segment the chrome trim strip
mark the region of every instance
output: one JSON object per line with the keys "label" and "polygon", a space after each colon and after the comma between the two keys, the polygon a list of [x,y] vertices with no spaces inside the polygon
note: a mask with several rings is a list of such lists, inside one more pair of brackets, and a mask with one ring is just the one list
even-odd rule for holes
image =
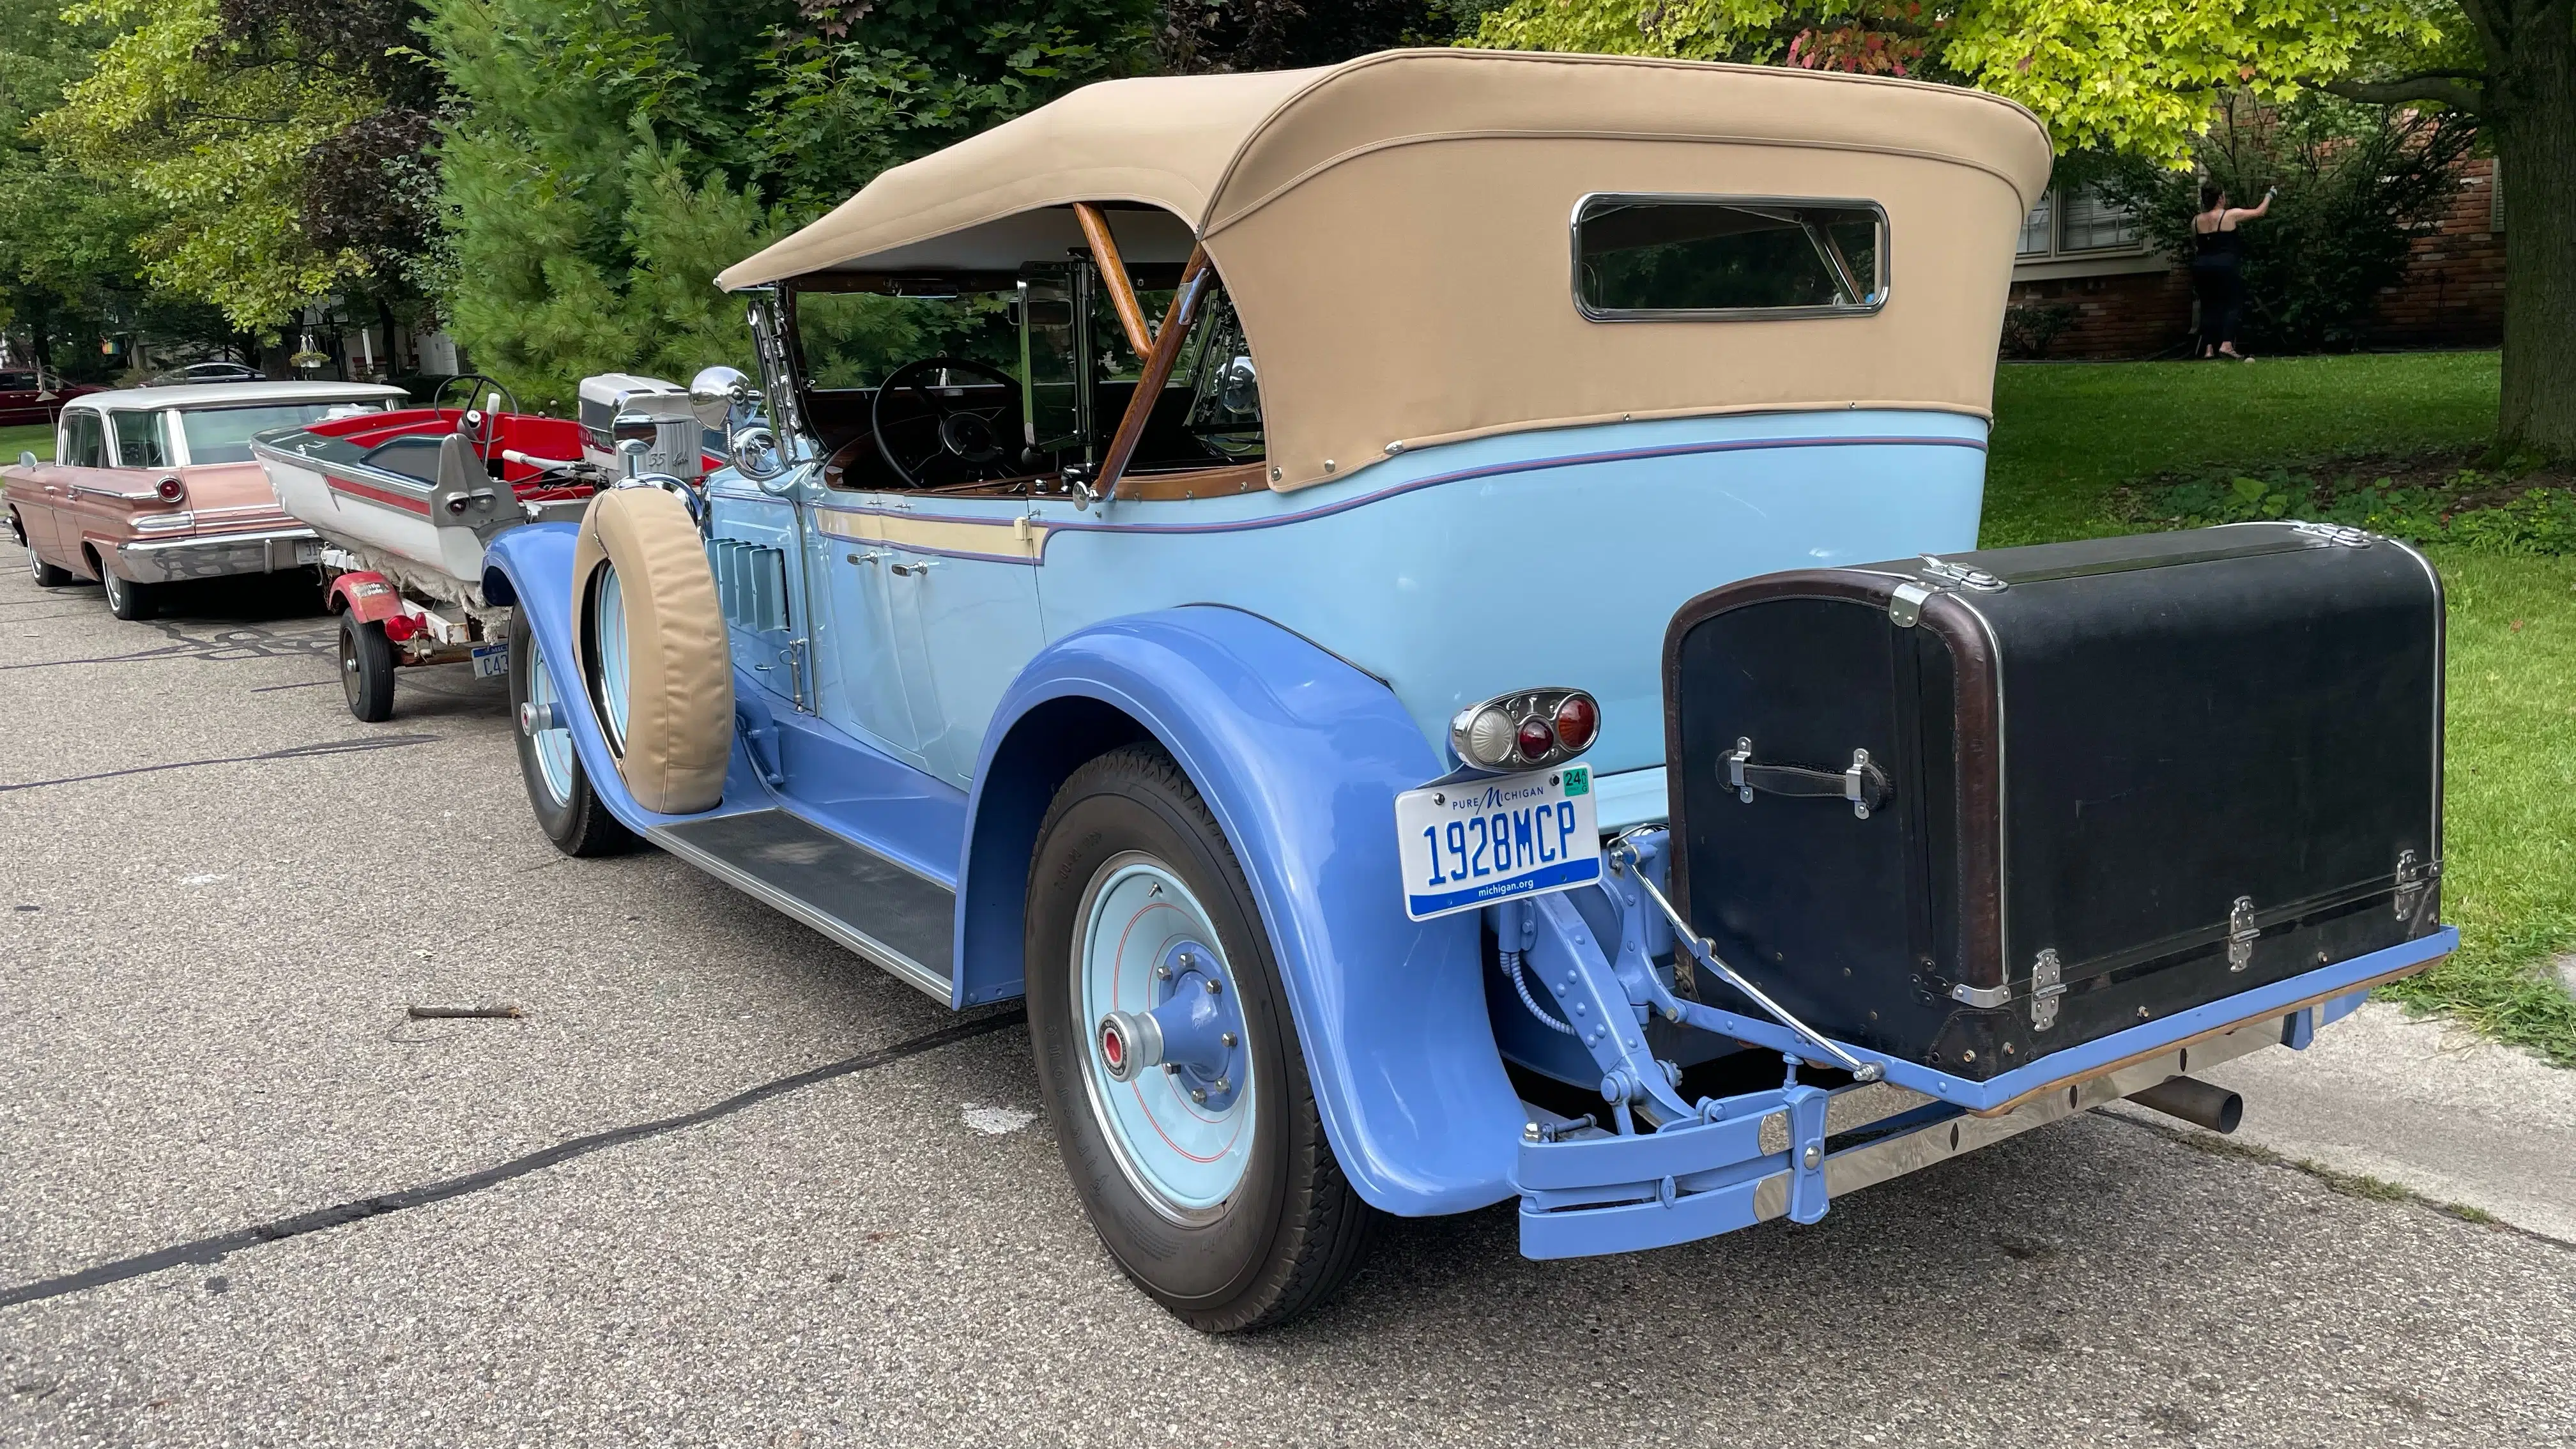
{"label": "chrome trim strip", "polygon": [[316,541],[320,537],[312,528],[299,527],[287,529],[254,532],[203,534],[188,538],[123,542],[115,546],[120,555],[137,553],[149,555],[197,550],[216,550],[248,545],[284,541]]}
{"label": "chrome trim strip", "polygon": [[[1750,196],[1698,193],[1647,193],[1595,192],[1579,197],[1569,222],[1570,290],[1578,314],[1593,322],[1713,321],[1778,321],[1872,316],[1882,309],[1892,292],[1891,225],[1883,204],[1860,198]],[[1874,292],[1867,304],[1761,308],[1661,309],[1595,309],[1583,297],[1581,230],[1586,211],[1597,203],[1665,202],[1704,205],[1724,205],[1750,209],[1764,207],[1835,207],[1870,211],[1877,217],[1877,261]],[[1847,272],[1848,264],[1828,260],[1838,273]]]}
{"label": "chrome trim strip", "polygon": [[[953,982],[884,943],[745,872],[719,856],[695,846],[666,827],[653,826],[643,832],[653,843],[731,886],[806,925],[945,1005],[952,1001]],[[902,866],[902,862],[879,856],[890,864]]]}

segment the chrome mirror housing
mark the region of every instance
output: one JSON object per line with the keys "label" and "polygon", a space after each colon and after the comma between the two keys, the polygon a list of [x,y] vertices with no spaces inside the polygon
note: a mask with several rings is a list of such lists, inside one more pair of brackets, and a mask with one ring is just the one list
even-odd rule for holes
{"label": "chrome mirror housing", "polygon": [[693,377],[688,390],[692,410],[705,427],[725,430],[737,410],[750,408],[755,399],[755,390],[749,378],[739,370],[726,365],[712,365],[701,370]]}

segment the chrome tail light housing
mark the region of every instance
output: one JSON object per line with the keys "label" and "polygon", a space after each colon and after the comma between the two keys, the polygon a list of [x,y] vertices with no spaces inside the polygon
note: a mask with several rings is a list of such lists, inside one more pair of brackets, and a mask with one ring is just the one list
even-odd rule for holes
{"label": "chrome tail light housing", "polygon": [[1585,752],[1599,737],[1601,717],[1597,701],[1586,691],[1568,687],[1547,687],[1510,692],[1462,709],[1453,717],[1450,727],[1450,748],[1461,764],[1479,770],[1503,772],[1543,768],[1569,760]]}

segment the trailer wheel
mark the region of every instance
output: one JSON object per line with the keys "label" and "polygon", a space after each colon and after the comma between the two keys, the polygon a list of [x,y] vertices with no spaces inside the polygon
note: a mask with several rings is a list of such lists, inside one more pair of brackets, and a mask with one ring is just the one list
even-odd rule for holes
{"label": "trailer wheel", "polygon": [[516,744],[525,789],[540,827],[559,851],[578,859],[625,852],[636,842],[631,832],[609,812],[588,780],[561,714],[565,699],[523,613],[515,613],[509,631],[509,680],[513,715],[518,724]]}
{"label": "trailer wheel", "polygon": [[350,712],[361,722],[378,723],[392,718],[395,663],[392,645],[380,622],[360,622],[353,613],[342,613],[338,653],[345,698]]}
{"label": "trailer wheel", "polygon": [[1082,765],[1057,794],[1042,825],[1029,879],[1026,919],[1027,1000],[1040,1084],[1073,1183],[1099,1236],[1123,1271],[1179,1317],[1204,1332],[1233,1332],[1282,1322],[1322,1304],[1360,1264],[1377,1217],[1344,1178],[1327,1141],[1257,902],[1215,818],[1178,765],[1158,747],[1129,746]]}
{"label": "trailer wheel", "polygon": [[125,621],[142,621],[151,619],[158,612],[159,592],[153,585],[127,580],[117,575],[102,562],[100,568],[101,581],[111,613],[115,618]]}

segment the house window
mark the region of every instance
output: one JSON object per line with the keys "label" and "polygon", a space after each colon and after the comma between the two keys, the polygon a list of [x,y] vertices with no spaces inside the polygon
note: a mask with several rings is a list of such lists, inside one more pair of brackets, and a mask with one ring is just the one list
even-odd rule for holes
{"label": "house window", "polygon": [[2089,186],[2070,191],[2061,190],[2049,192],[2026,216],[2017,245],[2016,260],[2029,261],[2112,251],[2143,251],[2144,237],[2133,215]]}
{"label": "house window", "polygon": [[2021,257],[2039,257],[2049,255],[2053,249],[2054,217],[2054,194],[2043,196],[2024,220],[2016,254]]}

